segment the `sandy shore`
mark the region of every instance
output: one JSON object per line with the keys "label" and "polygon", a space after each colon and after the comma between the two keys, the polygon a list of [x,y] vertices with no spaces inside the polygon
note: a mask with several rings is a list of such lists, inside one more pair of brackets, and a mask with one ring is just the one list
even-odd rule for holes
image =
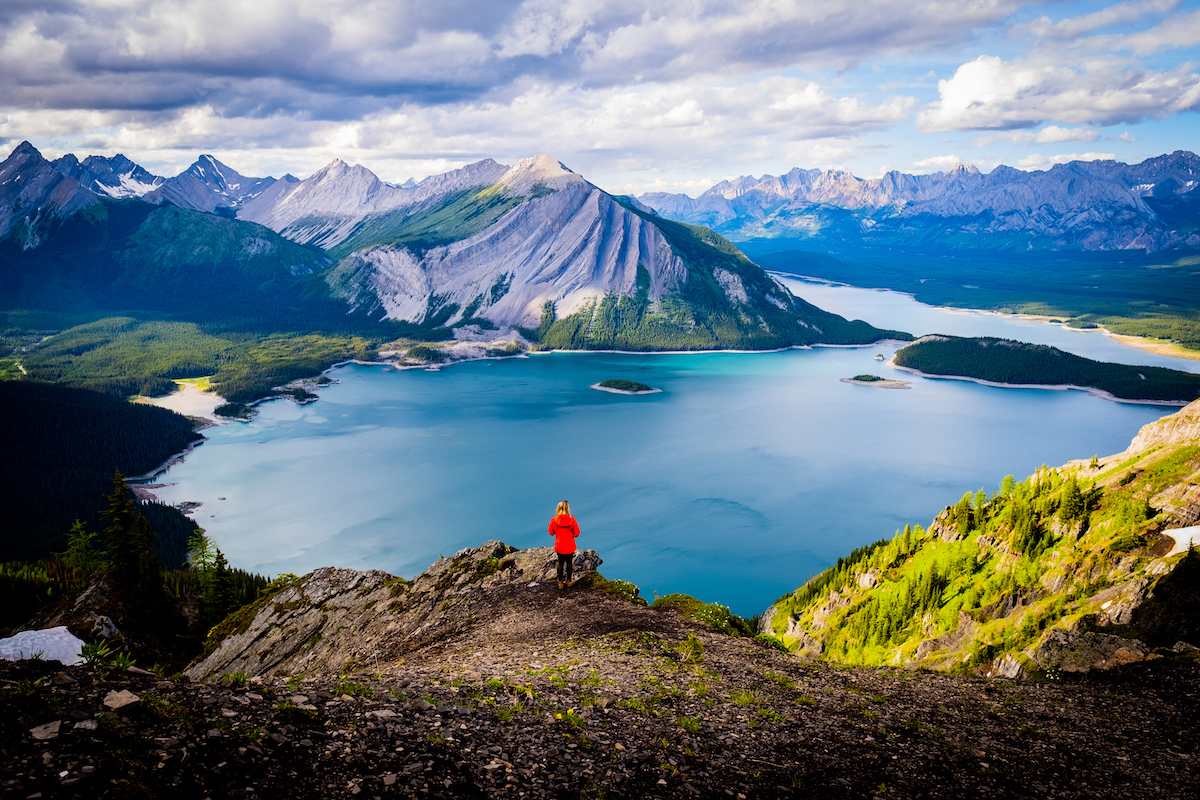
{"label": "sandy shore", "polygon": [[206,389],[208,381],[196,380],[181,380],[175,381],[177,389],[168,396],[155,398],[139,398],[136,402],[159,406],[187,416],[202,418],[216,424],[227,421],[215,414],[215,409],[228,401]]}
{"label": "sandy shore", "polygon": [[894,389],[911,389],[911,382],[887,379],[876,381],[861,381],[850,378],[842,378],[839,382],[855,385],[879,388]]}
{"label": "sandy shore", "polygon": [[645,391],[631,391],[612,388],[603,386],[599,383],[590,386],[589,388],[604,392],[625,395],[637,396],[638,395],[646,395],[656,393],[660,393],[664,390],[655,387]]}
{"label": "sandy shore", "polygon": [[1105,334],[1123,343],[1154,354],[1196,360],[1200,360],[1200,351],[1190,350],[1173,343],[1133,336],[1116,334],[1102,328]]}
{"label": "sandy shore", "polygon": [[925,378],[967,381],[987,386],[1002,388],[1027,389],[1037,389],[1058,391],[1075,390],[1086,392],[1100,398],[1114,402],[1130,404],[1159,406],[1180,408],[1189,404],[1185,401],[1138,400],[1134,399],[1119,398],[1108,392],[1091,387],[1062,384],[1055,385],[1037,384],[1016,384],[995,382],[964,376],[927,374],[915,369],[900,366],[895,364],[893,360],[888,360],[888,366]]}

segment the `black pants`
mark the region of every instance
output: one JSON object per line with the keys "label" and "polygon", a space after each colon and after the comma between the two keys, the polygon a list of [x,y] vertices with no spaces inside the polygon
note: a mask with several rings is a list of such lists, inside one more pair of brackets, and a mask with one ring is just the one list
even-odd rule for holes
{"label": "black pants", "polygon": [[566,554],[558,553],[557,570],[558,582],[570,582],[573,578],[573,564],[574,554]]}

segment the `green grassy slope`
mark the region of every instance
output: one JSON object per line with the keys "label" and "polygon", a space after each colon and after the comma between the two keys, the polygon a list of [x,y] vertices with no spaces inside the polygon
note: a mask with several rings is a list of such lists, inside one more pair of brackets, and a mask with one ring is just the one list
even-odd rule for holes
{"label": "green grassy slope", "polygon": [[[1055,630],[1099,631],[1144,639],[1152,646],[1170,646],[1184,635],[1178,617],[1185,607],[1166,613],[1154,604],[1187,583],[1194,604],[1200,569],[1169,570],[1186,556],[1177,555],[1163,563],[1161,530],[1186,523],[1200,468],[1200,440],[1193,435],[1168,436],[1148,448],[1055,469],[1044,468],[1018,484],[1010,475],[995,493],[971,492],[940,514],[928,530],[908,525],[893,538],[859,549],[772,606],[770,628],[794,650],[835,662],[871,665],[911,665],[966,671],[1008,655],[1037,669],[1031,660]],[[1192,622],[1200,618],[1200,609],[1189,606]]]}
{"label": "green grassy slope", "polygon": [[1190,402],[1200,397],[1200,375],[1161,367],[1135,366],[1097,361],[1071,354],[1050,346],[989,337],[961,337],[934,335],[925,337],[897,351],[894,358],[896,365],[935,375],[970,377],[999,383],[1045,385],[1072,385],[1099,389],[1121,399]]}
{"label": "green grassy slope", "polygon": [[436,198],[431,204],[422,204],[366,219],[358,226],[347,240],[329,250],[334,258],[341,259],[352,252],[376,246],[391,246],[402,245],[419,254],[432,248],[470,237],[492,225],[525,199],[517,195],[507,195],[494,187],[474,188]]}

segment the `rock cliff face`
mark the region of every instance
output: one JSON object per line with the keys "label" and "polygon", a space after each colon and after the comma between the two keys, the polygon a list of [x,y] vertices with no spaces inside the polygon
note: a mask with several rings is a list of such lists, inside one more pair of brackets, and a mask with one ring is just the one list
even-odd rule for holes
{"label": "rock cliff face", "polygon": [[432,310],[454,304],[458,308],[447,320],[450,325],[467,317],[483,318],[498,326],[538,327],[546,301],[556,302],[559,316],[572,314],[610,292],[633,294],[639,265],[648,271],[650,299],[655,302],[687,281],[687,268],[657,229],[590,184],[580,180],[552,193],[520,204],[495,224],[469,238],[417,254],[405,247],[379,246],[351,253],[330,278],[337,292],[355,304],[377,304],[389,318],[420,321]]}
{"label": "rock cliff face", "polygon": [[975,671],[1009,677],[1037,671],[1084,671],[1161,657],[1163,653],[1189,651],[1200,638],[1200,555],[1187,547],[1196,540],[1200,484],[1200,400],[1143,428],[1125,452],[1093,461],[1072,462],[1056,470],[1044,468],[1023,483],[1008,482],[994,495],[967,496],[938,516],[929,529],[908,528],[895,539],[862,549],[775,604],[761,619],[762,630],[779,636],[798,654],[835,661]]}
{"label": "rock cliff face", "polygon": [[1123,249],[1156,250],[1200,245],[1196,227],[1200,206],[1200,157],[1181,151],[1129,165],[1110,161],[1072,162],[1041,172],[1026,172],[1001,165],[987,175],[962,163],[946,172],[918,176],[891,172],[878,179],[860,179],[844,171],[793,170],[781,176],[745,177],[716,184],[697,198],[667,193],[644,194],[639,199],[665,216],[711,227],[735,241],[781,238],[868,244],[926,243],[947,246],[1102,250]]}
{"label": "rock cliff face", "polygon": [[275,183],[274,177],[260,178],[246,177],[209,155],[203,155],[181,174],[166,180],[151,191],[142,195],[143,199],[153,203],[167,202],[185,209],[213,213],[222,210],[237,210]]}
{"label": "rock cliff face", "polygon": [[141,197],[153,191],[162,185],[165,179],[150,173],[121,154],[113,157],[89,156],[80,162],[72,153],[51,162],[61,173],[78,180],[83,187],[99,195],[119,199]]}
{"label": "rock cliff face", "polygon": [[239,218],[262,224],[297,242],[327,248],[340,244],[352,235],[359,224],[369,217],[420,204],[432,198],[468,189],[489,186],[504,175],[508,168],[489,159],[427,179],[419,184],[398,187],[386,184],[365,167],[348,165],[339,158],[303,181],[281,180],[245,205],[238,213]]}
{"label": "rock cliff face", "polygon": [[[211,635],[207,654],[185,672],[195,679],[209,679],[238,672],[256,675],[335,674],[357,664],[368,667],[376,661],[393,661],[405,652],[444,638],[470,623],[475,603],[495,604],[495,593],[508,587],[548,583],[554,578],[557,560],[552,548],[516,550],[494,540],[438,561],[411,583],[383,572],[323,568],[297,580],[225,621]],[[576,553],[574,566],[578,579],[585,578],[602,563],[594,551]]]}
{"label": "rock cliff face", "polygon": [[0,165],[0,239],[11,236],[26,250],[36,247],[43,241],[48,226],[54,221],[63,219],[99,201],[96,194],[83,186],[74,178],[63,174],[28,142],[23,142]]}

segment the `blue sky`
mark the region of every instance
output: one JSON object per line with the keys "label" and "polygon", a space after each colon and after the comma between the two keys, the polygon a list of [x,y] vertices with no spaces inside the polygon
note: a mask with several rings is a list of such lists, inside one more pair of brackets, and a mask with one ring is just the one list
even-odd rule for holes
{"label": "blue sky", "polygon": [[964,161],[987,171],[1001,163],[1033,170],[1075,158],[1132,161],[1180,149],[1196,150],[1200,102],[1200,0],[1089,2],[826,0],[740,2],[597,0],[443,0],[439,2],[336,0],[6,0],[0,6],[0,149],[28,139],[48,156],[124,153],[157,174],[175,175],[202,153],[211,153],[245,174],[306,176],[334,158],[364,164],[388,181],[422,177],[487,157],[506,163],[538,152],[550,153],[603,188],[616,192],[683,191],[694,195],[721,179],[807,168],[840,168],[870,178],[891,169],[931,173]]}

